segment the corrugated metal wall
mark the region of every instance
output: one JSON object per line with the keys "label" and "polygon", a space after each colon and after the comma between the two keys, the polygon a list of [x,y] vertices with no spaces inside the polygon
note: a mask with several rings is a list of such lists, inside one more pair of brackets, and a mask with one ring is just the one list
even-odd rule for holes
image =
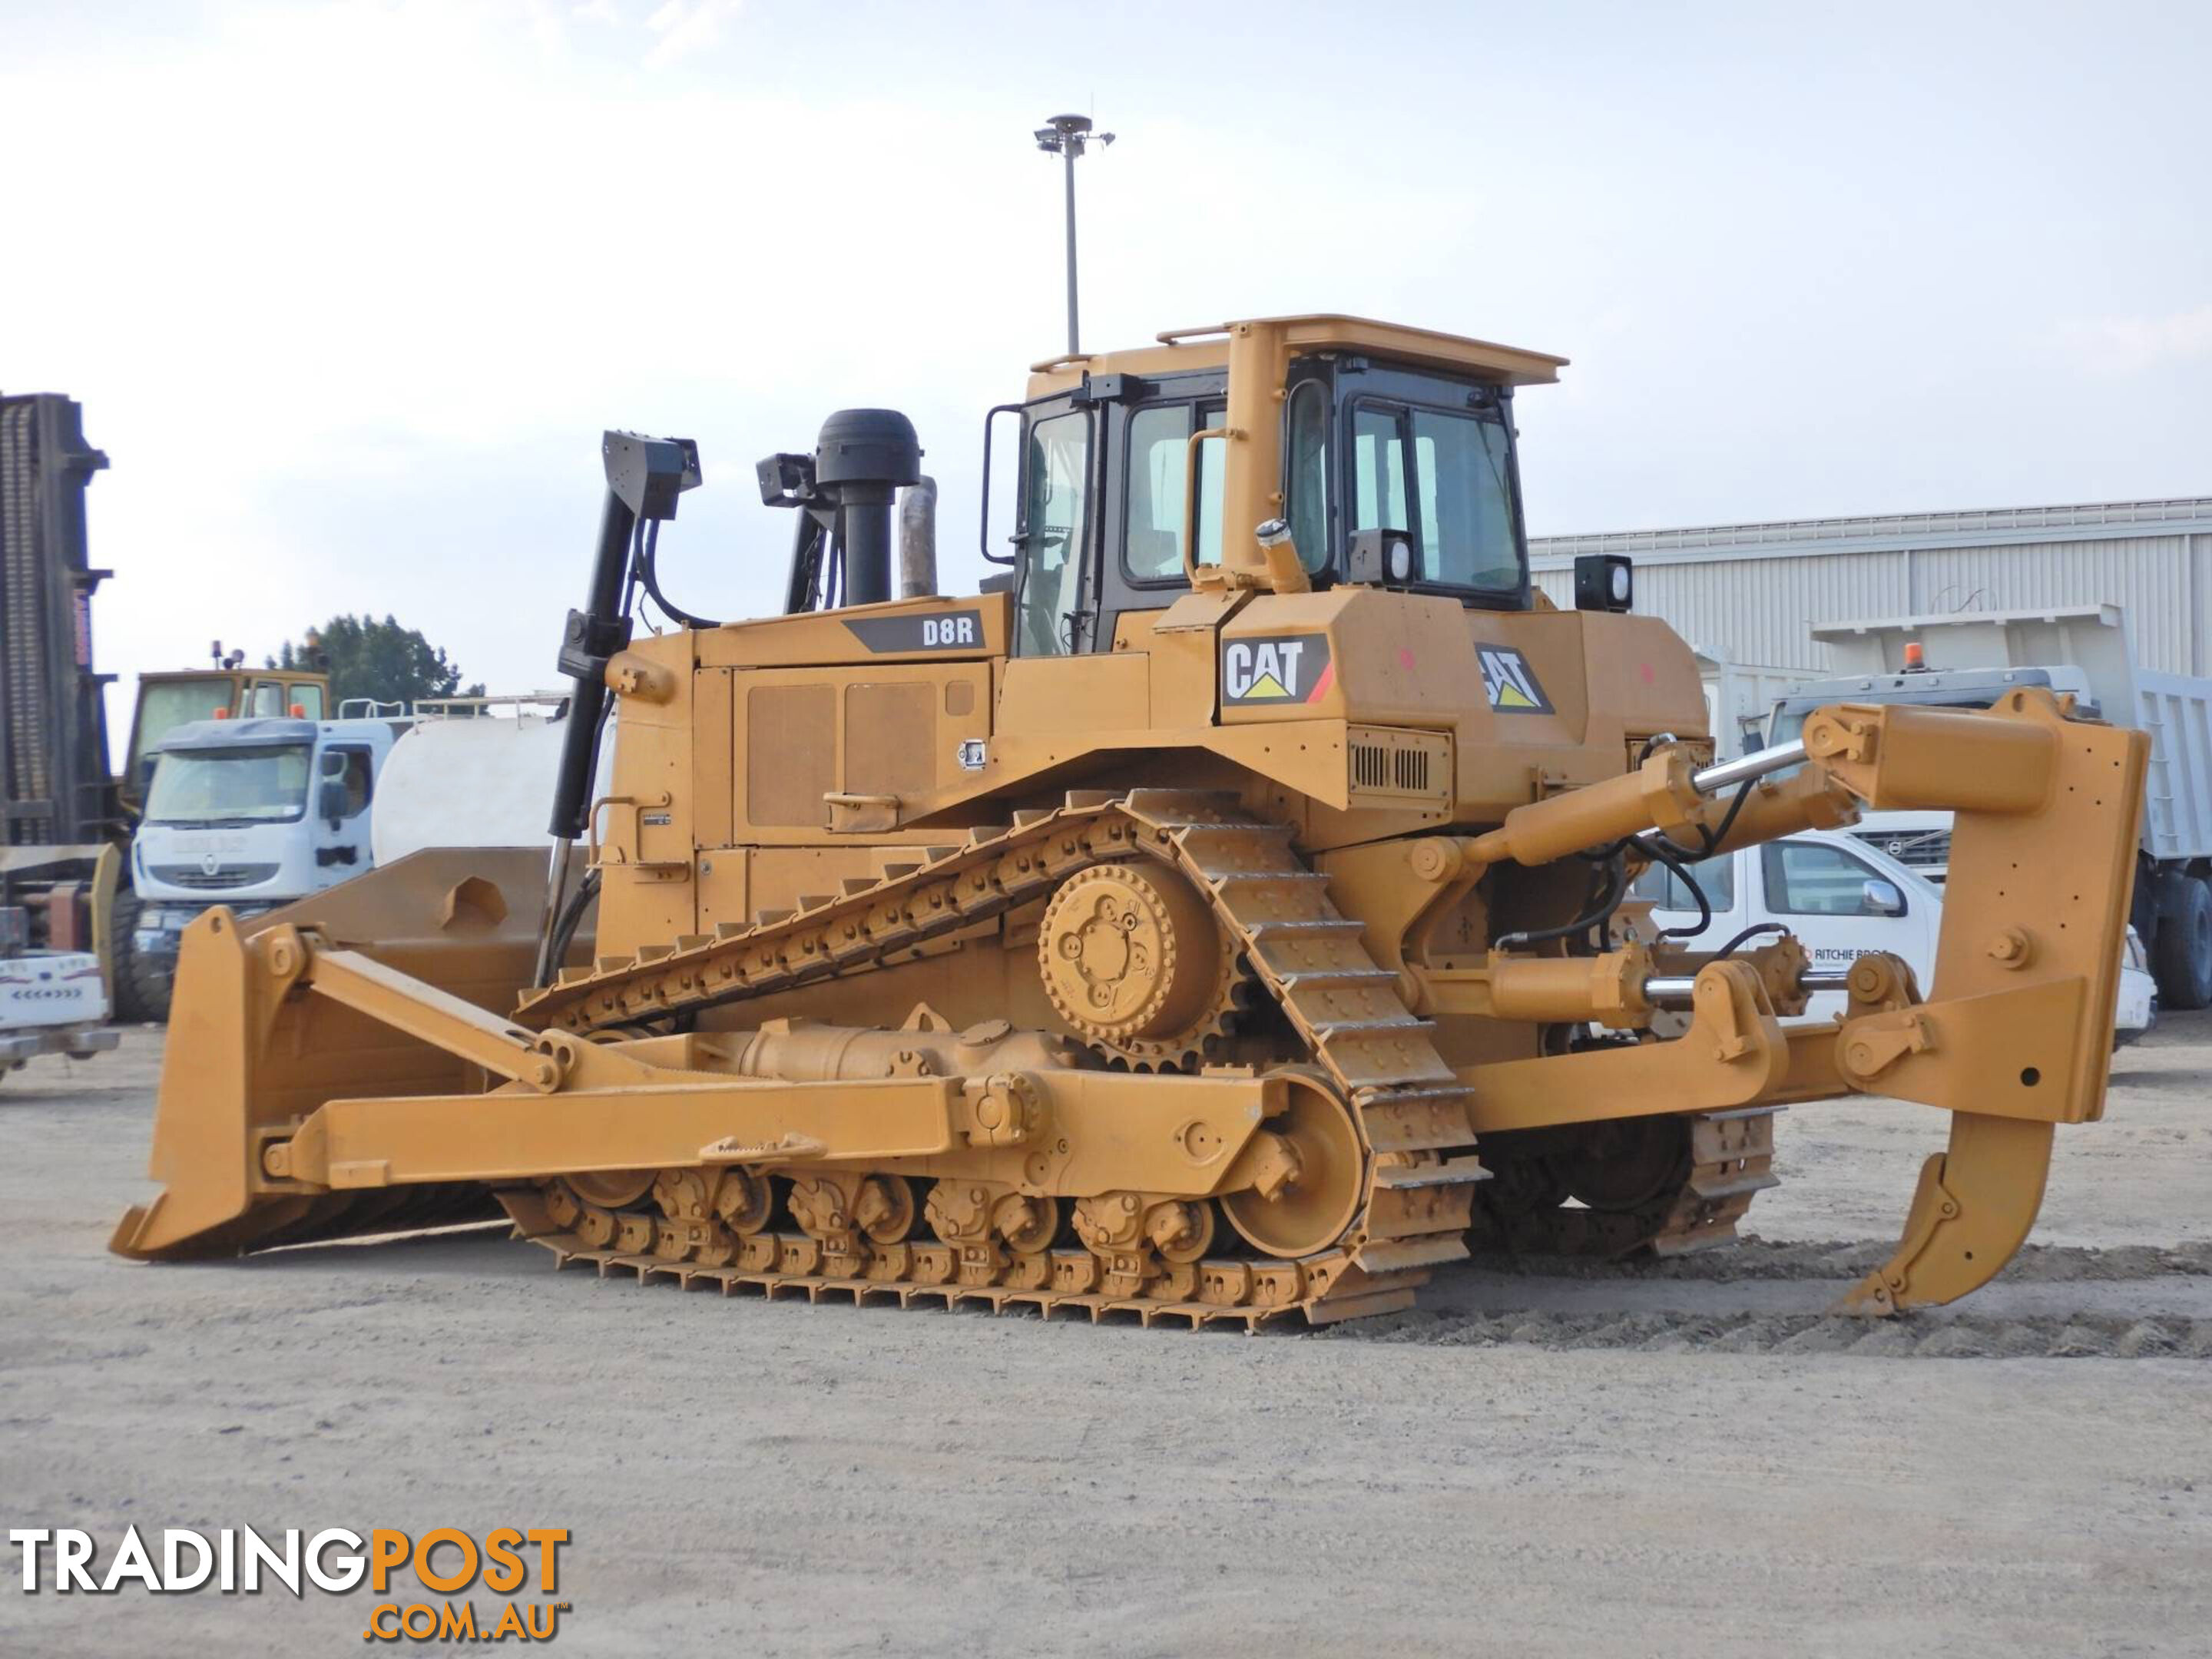
{"label": "corrugated metal wall", "polygon": [[2170,672],[2212,676],[2212,497],[2200,500],[1892,518],[1540,538],[1530,547],[1537,586],[1562,607],[1572,605],[1571,556],[1591,551],[1624,552],[1637,560],[1638,611],[1663,617],[1698,650],[1738,662],[1825,670],[1826,653],[1808,635],[1813,624],[1906,614],[2113,604],[2124,606],[2140,665]]}

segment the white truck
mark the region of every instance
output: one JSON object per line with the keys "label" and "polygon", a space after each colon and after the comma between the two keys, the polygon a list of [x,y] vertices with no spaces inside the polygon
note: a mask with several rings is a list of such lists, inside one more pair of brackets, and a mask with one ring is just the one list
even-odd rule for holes
{"label": "white truck", "polygon": [[[2081,712],[2152,737],[2131,922],[2147,949],[2165,1005],[2186,1010],[2212,1006],[2212,680],[2143,669],[2136,662],[2121,606],[2096,606],[1912,617],[1823,625],[1811,630],[1828,648],[1835,674],[1795,688],[1775,704],[1768,741],[1794,739],[1810,710],[1836,701],[1985,708],[2014,686],[2033,685],[2074,696]],[[1947,813],[1868,813],[1855,833],[1938,883],[1948,866],[1951,820]]]}
{"label": "white truck", "polygon": [[[337,720],[252,719],[198,721],[174,729],[157,746],[145,815],[133,845],[134,877],[142,907],[135,947],[155,971],[144,976],[165,995],[184,927],[215,903],[249,916],[311,895],[425,847],[550,845],[546,823],[561,745],[565,694],[537,693],[517,696],[423,699],[409,707],[349,699]],[[607,788],[604,765],[597,793]]]}
{"label": "white truck", "polygon": [[[1942,908],[1941,890],[1893,857],[1846,831],[1808,831],[1688,866],[1710,908],[1711,918],[1695,937],[1680,941],[1692,950],[1717,951],[1751,930],[1782,927],[1801,939],[1816,971],[1846,969],[1857,957],[1875,951],[1894,954],[1911,967],[1924,993],[1932,986]],[[2158,1004],[2140,943],[2130,928],[2126,939],[2116,1020],[2116,1044],[2139,1036],[2155,1022]],[[1663,865],[1653,865],[1638,879],[1630,896],[1653,904],[1652,920],[1662,929],[1695,928],[1702,916],[1684,880]],[[1844,992],[1815,992],[1804,1018],[1824,1021],[1844,1011]]]}
{"label": "white truck", "polygon": [[384,719],[328,720],[267,717],[191,721],[174,727],[159,741],[143,818],[132,845],[132,878],[141,908],[132,945],[154,971],[163,1004],[182,929],[210,906],[224,903],[242,915],[254,915],[328,887],[371,866],[369,809],[380,771],[404,722]]}

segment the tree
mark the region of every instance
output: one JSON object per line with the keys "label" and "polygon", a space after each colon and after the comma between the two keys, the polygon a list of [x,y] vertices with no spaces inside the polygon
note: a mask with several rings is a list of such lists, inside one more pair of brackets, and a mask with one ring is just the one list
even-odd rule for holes
{"label": "tree", "polygon": [[389,614],[380,621],[368,617],[338,616],[307,633],[301,647],[286,640],[269,667],[322,668],[331,676],[333,708],[350,699],[367,698],[385,703],[458,696],[480,696],[486,688],[479,682],[460,690],[461,671],[440,647],[433,647],[419,630],[404,628]]}

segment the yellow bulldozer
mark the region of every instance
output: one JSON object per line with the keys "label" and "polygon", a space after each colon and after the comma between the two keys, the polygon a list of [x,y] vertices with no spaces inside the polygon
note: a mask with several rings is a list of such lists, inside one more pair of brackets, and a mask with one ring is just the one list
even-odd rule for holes
{"label": "yellow bulldozer", "polygon": [[[762,495],[796,521],[787,614],[723,625],[664,597],[658,534],[701,472],[688,441],[606,435],[607,493],[587,606],[569,615],[560,662],[576,681],[551,818],[555,850],[427,852],[244,926],[216,908],[185,939],[154,1137],[155,1201],[125,1216],[112,1248],[133,1258],[187,1259],[497,1214],[566,1262],[701,1287],[1257,1325],[1296,1316],[1316,1323],[1405,1308],[1432,1271],[1473,1251],[1664,1253],[1727,1241],[1770,1170],[1777,1109],[1866,1091],[1950,1112],[1949,1144],[1923,1169],[1898,1249],[1845,1302],[1870,1314],[1952,1300],[2000,1271],[2038,1212],[2057,1126],[2101,1114],[2146,743],[2027,688],[1986,712],[1835,705],[1787,746],[1717,763],[1692,653],[1659,621],[1634,615],[1626,563],[1584,561],[1569,611],[1531,586],[1518,480],[1513,398],[1565,360],[1415,328],[1318,314],[1245,321],[1036,365],[1021,404],[1012,551],[992,546],[986,424],[984,556],[1010,568],[973,597],[892,596],[890,505],[921,464],[911,423],[880,409],[833,415],[815,451],[760,463]],[[1850,822],[1861,808],[1948,808],[1958,815],[1933,988],[1880,954],[1823,975],[1791,937],[1669,934],[1625,895],[1654,862],[1695,890],[1698,862],[1741,845]],[[1848,997],[1833,1023],[1796,1021],[1821,990]],[[612,784],[589,798],[611,711]],[[674,625],[637,631],[648,599]]]}

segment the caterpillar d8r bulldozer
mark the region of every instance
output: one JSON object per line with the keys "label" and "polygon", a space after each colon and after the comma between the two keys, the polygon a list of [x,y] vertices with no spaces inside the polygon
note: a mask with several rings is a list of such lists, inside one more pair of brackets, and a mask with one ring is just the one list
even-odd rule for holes
{"label": "caterpillar d8r bulldozer", "polygon": [[[891,597],[890,503],[920,465],[913,427],[887,410],[834,415],[815,450],[761,463],[763,495],[797,523],[787,615],[719,625],[663,598],[657,537],[700,472],[690,442],[608,434],[606,500],[587,606],[570,615],[560,660],[576,684],[553,814],[554,854],[427,853],[241,927],[217,908],[185,937],[153,1148],[160,1197],[124,1219],[113,1248],[139,1258],[193,1258],[495,1212],[566,1261],[697,1285],[1209,1322],[1328,1321],[1406,1307],[1431,1273],[1474,1250],[1665,1252],[1726,1240],[1769,1172],[1780,1106],[1869,1091],[1950,1113],[1948,1149],[1926,1163],[1895,1255],[1847,1298],[1869,1313],[1952,1300],[1999,1271],[2037,1213],[2057,1126],[2100,1115],[2144,744],[2030,689],[1984,712],[1836,705],[1787,747],[1716,764],[1692,653],[1660,622],[1630,613],[1630,571],[1589,562],[1566,611],[1531,588],[1517,478],[1513,399],[1563,360],[1413,328],[1311,315],[1164,335],[1154,347],[1041,363],[1018,405],[1018,504],[1006,574],[972,597]],[[1623,893],[1656,860],[1694,885],[1707,855],[1854,817],[1862,807],[1944,807],[1958,814],[1939,961],[1929,994],[1883,955],[1818,975],[1793,939],[1668,937]],[[618,708],[611,792],[586,799],[607,710]],[[1789,1024],[1817,988],[1849,999],[1832,1024]],[[678,625],[635,634],[632,595]]]}

